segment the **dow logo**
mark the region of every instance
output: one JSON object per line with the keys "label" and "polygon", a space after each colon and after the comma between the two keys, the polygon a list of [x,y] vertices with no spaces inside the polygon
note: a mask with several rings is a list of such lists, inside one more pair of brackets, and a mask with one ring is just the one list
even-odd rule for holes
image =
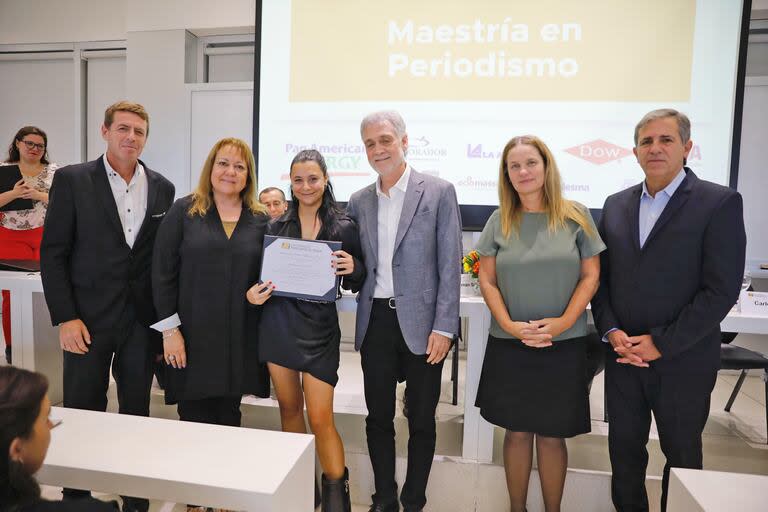
{"label": "dow logo", "polygon": [[621,147],[600,139],[596,139],[564,150],[568,153],[582,159],[597,165],[601,165],[611,161],[620,159],[632,155],[632,151],[628,149]]}

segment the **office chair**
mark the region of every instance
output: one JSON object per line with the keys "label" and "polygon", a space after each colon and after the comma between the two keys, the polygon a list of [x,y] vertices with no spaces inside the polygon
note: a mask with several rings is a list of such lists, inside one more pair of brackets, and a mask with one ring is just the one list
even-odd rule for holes
{"label": "office chair", "polygon": [[727,402],[724,409],[726,412],[730,412],[732,406],[740,390],[747,375],[747,371],[751,369],[763,369],[763,374],[764,390],[766,401],[766,443],[768,443],[768,358],[757,352],[741,347],[729,344],[734,340],[738,333],[723,332],[721,336],[721,348],[720,352],[721,364],[721,369],[728,370],[739,370],[741,371],[734,389]]}

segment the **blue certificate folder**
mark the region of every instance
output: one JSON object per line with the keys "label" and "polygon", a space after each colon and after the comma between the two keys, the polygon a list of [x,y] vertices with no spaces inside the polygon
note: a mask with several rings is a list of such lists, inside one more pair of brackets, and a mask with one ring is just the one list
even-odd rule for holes
{"label": "blue certificate folder", "polygon": [[[336,301],[339,282],[339,276],[335,276],[333,283],[328,289],[314,289],[312,293],[307,292],[308,285],[311,281],[310,276],[324,273],[318,265],[326,266],[322,257],[318,258],[313,256],[313,252],[323,254],[341,249],[342,245],[341,241],[307,240],[281,236],[265,235],[260,278],[260,282],[271,280],[278,286],[271,295],[325,302],[332,302]],[[288,275],[285,280],[279,275],[270,275],[269,269],[275,267],[273,258],[284,258],[288,251],[297,251],[296,246],[300,246],[303,250],[297,258],[291,258],[291,266],[283,268]],[[307,276],[307,279],[296,279],[297,276]],[[329,272],[333,272],[333,268],[329,268]],[[279,245],[273,245],[279,241]],[[313,244],[319,244],[313,248]],[[302,257],[305,253],[307,257]],[[287,280],[289,284],[284,284]],[[294,283],[294,287],[289,283]]]}

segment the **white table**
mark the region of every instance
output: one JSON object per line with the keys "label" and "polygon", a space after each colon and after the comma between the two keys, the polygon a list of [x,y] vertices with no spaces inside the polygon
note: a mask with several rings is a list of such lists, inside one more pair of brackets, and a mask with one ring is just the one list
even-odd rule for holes
{"label": "white table", "polygon": [[[42,287],[39,275],[4,271],[0,271],[0,289],[11,289],[13,297],[12,304],[12,322],[14,326],[14,358],[17,354],[19,343],[22,347],[22,356],[18,360],[17,365],[45,373],[51,381],[53,398],[60,392],[61,372],[61,354],[57,339],[49,334],[39,335],[38,331],[51,329],[48,313],[42,301]],[[493,440],[493,426],[480,417],[479,408],[474,407],[487,339],[491,316],[481,297],[461,297],[460,315],[467,319],[467,357],[465,387],[464,422],[462,458],[490,462],[492,458]],[[748,316],[732,312],[721,323],[722,331],[768,335],[768,318]],[[337,303],[338,311],[356,312],[356,297],[345,294]]]}
{"label": "white table", "polygon": [[13,346],[13,362],[15,366],[40,372],[47,376],[50,384],[49,397],[54,404],[63,400],[62,384],[63,362],[58,337],[58,328],[52,326],[49,313],[44,298],[42,285],[39,273],[0,271],[0,289],[10,290],[11,300],[11,319]]}
{"label": "white table", "polygon": [[64,420],[61,425],[52,430],[51,444],[44,464],[37,476],[40,483],[183,503],[250,511],[314,511],[314,436],[241,428],[69,409],[54,407],[50,417]]}
{"label": "white table", "polygon": [[672,512],[763,512],[768,510],[768,476],[713,471],[671,468],[667,511]]}

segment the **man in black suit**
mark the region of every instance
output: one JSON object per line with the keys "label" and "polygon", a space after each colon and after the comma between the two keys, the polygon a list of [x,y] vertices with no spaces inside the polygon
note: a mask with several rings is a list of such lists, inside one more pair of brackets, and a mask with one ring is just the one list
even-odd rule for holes
{"label": "man in black suit", "polygon": [[[52,184],[41,249],[42,284],[53,324],[59,326],[60,343],[64,353],[64,407],[102,411],[106,411],[110,364],[116,382],[120,414],[148,416],[154,354],[161,349],[160,335],[148,327],[156,320],[151,291],[151,265],[155,234],[163,216],[173,202],[175,192],[173,184],[138,160],[148,136],[149,122],[147,113],[140,104],[119,102],[107,108],[101,133],[108,146],[106,153],[94,161],[68,166],[57,171]],[[147,499],[124,498],[124,510],[148,510]],[[79,497],[88,492],[64,489],[65,498]]]}
{"label": "man in black suit", "polygon": [[634,153],[646,176],[644,182],[607,198],[599,225],[600,234],[608,248],[601,256],[601,284],[591,306],[598,330],[609,343],[605,377],[609,425],[609,448],[612,467],[612,500],[618,511],[647,511],[649,507],[645,489],[646,451],[652,411],[656,420],[661,448],[666,458],[663,476],[661,506],[665,510],[670,467],[702,468],[702,432],[709,413],[710,397],[720,364],[720,323],[737,300],[744,268],[746,238],[744,229],[741,197],[737,191],[699,179],[684,163],[692,145],[689,120],[684,114],[668,108],[649,112],[636,126]]}

